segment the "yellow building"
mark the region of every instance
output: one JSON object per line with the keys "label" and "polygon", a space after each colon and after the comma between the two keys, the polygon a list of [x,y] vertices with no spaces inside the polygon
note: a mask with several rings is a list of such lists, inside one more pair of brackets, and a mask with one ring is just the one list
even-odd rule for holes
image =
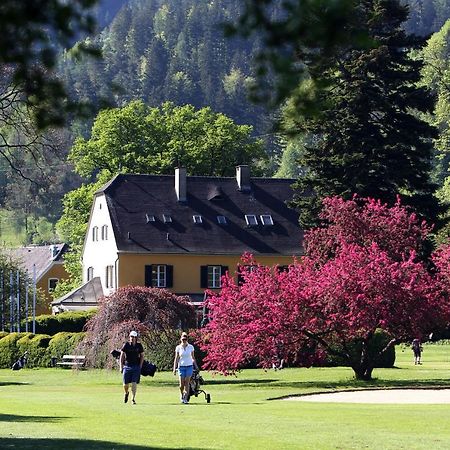
{"label": "yellow building", "polygon": [[36,314],[47,314],[51,313],[50,303],[52,299],[51,291],[55,288],[57,283],[61,280],[67,279],[68,275],[64,267],[64,255],[69,247],[65,244],[42,245],[44,246],[32,245],[8,250],[7,253],[17,261],[24,270],[26,270],[31,281],[36,281],[36,287],[44,297],[44,304],[38,304],[36,308]]}
{"label": "yellow building", "polygon": [[252,253],[258,262],[267,265],[288,265],[301,253],[303,235],[298,223],[298,214],[286,204],[293,196],[292,179],[251,178],[248,166],[238,166],[235,177],[224,178],[187,176],[184,168],[176,169],[174,176],[121,174],[114,178],[97,192],[94,199],[82,255],[83,282],[87,283],[95,277],[100,277],[105,294],[110,294],[120,287],[128,285],[136,285],[166,288],[177,294],[188,294],[194,303],[202,302],[206,289],[215,290],[220,289],[222,275],[228,270],[231,275],[236,276],[236,266],[244,253]]}

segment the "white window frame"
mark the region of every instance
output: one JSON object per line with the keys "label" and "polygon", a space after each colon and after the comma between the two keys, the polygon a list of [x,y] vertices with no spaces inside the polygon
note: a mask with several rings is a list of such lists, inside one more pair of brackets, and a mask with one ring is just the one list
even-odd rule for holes
{"label": "white window frame", "polygon": [[87,268],[86,277],[87,275],[87,281],[89,281],[93,279],[94,272],[94,268],[92,266]]}
{"label": "white window frame", "polygon": [[167,266],[165,265],[152,265],[152,287],[164,288],[167,287]]}
{"label": "white window frame", "polygon": [[203,220],[201,215],[192,215],[194,224],[202,224]]}
{"label": "white window frame", "polygon": [[155,216],[151,214],[146,214],[146,221],[147,223],[154,222],[156,221]]}
{"label": "white window frame", "polygon": [[217,218],[217,223],[222,225],[226,225],[227,224],[227,220],[225,216],[221,215],[218,215]]}
{"label": "white window frame", "polygon": [[[56,287],[56,286],[59,281],[59,280],[60,279],[56,278],[53,277],[48,279],[48,292],[49,292],[53,291]],[[51,282],[55,282],[55,286],[52,288],[51,286]]]}
{"label": "white window frame", "polygon": [[207,284],[208,288],[214,289],[215,288],[221,288],[222,266],[218,265],[208,265],[207,268]]}
{"label": "white window frame", "polygon": [[172,222],[172,218],[170,214],[163,214],[163,222],[166,223],[170,223]]}
{"label": "white window frame", "polygon": [[256,215],[252,214],[246,214],[245,217],[246,222],[247,226],[251,227],[259,225],[258,224],[258,220]]}
{"label": "white window frame", "polygon": [[106,288],[113,288],[114,286],[114,266],[112,265],[107,265],[105,269],[105,284]]}
{"label": "white window frame", "polygon": [[108,240],[108,225],[103,225],[101,229],[101,239],[104,240]]}
{"label": "white window frame", "polygon": [[94,226],[92,229],[92,241],[98,241],[98,226]]}
{"label": "white window frame", "polygon": [[262,214],[264,215],[260,215],[260,219],[263,226],[273,226],[274,224],[272,216],[269,214]]}

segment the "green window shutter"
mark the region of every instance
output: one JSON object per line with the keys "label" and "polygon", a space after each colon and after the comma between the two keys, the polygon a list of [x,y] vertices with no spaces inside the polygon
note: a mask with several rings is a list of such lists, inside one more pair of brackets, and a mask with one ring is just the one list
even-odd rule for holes
{"label": "green window shutter", "polygon": [[146,265],[145,268],[145,286],[148,287],[152,287],[152,265]]}
{"label": "green window shutter", "polygon": [[201,266],[200,269],[200,287],[203,288],[208,288],[208,266]]}
{"label": "green window shutter", "polygon": [[173,266],[171,265],[166,265],[166,287],[171,288],[169,287],[173,287]]}

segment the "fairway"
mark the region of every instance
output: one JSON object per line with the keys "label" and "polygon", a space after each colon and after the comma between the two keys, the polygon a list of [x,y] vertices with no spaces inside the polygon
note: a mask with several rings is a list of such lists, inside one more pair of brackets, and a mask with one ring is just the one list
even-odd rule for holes
{"label": "fairway", "polygon": [[369,387],[450,386],[450,345],[425,345],[422,366],[414,366],[410,349],[397,349],[396,369],[375,369],[372,383],[355,382],[351,369],[337,368],[285,369],[281,371],[246,370],[231,378],[202,372],[207,384],[203,387],[212,397],[211,405],[206,403],[203,396],[193,399],[189,405],[180,404],[175,377],[169,373],[157,373],[154,378],[144,378],[138,390],[137,405],[124,404],[119,372],[93,370],[77,371],[58,369],[27,369],[17,372],[0,370],[0,449],[115,449],[134,450],[147,448],[220,449],[373,449],[450,449],[449,404],[370,404],[291,402],[272,399],[297,394]]}

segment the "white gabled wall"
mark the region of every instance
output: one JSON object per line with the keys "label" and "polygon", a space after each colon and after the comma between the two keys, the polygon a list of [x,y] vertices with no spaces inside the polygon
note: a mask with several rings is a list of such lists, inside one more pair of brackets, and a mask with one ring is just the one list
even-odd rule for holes
{"label": "white gabled wall", "polygon": [[[117,287],[116,284],[117,276],[116,272],[117,266],[116,259],[117,261],[118,252],[110,216],[105,197],[103,194],[95,196],[88,227],[87,234],[85,240],[82,257],[83,277],[83,283],[88,281],[87,274],[89,266],[93,268],[93,277],[100,277],[104,293],[107,295],[115,291]],[[108,266],[112,266],[112,286],[108,286],[106,271]],[[102,238],[102,227],[107,225],[107,239]],[[93,229],[97,226],[97,240],[93,240]]]}

